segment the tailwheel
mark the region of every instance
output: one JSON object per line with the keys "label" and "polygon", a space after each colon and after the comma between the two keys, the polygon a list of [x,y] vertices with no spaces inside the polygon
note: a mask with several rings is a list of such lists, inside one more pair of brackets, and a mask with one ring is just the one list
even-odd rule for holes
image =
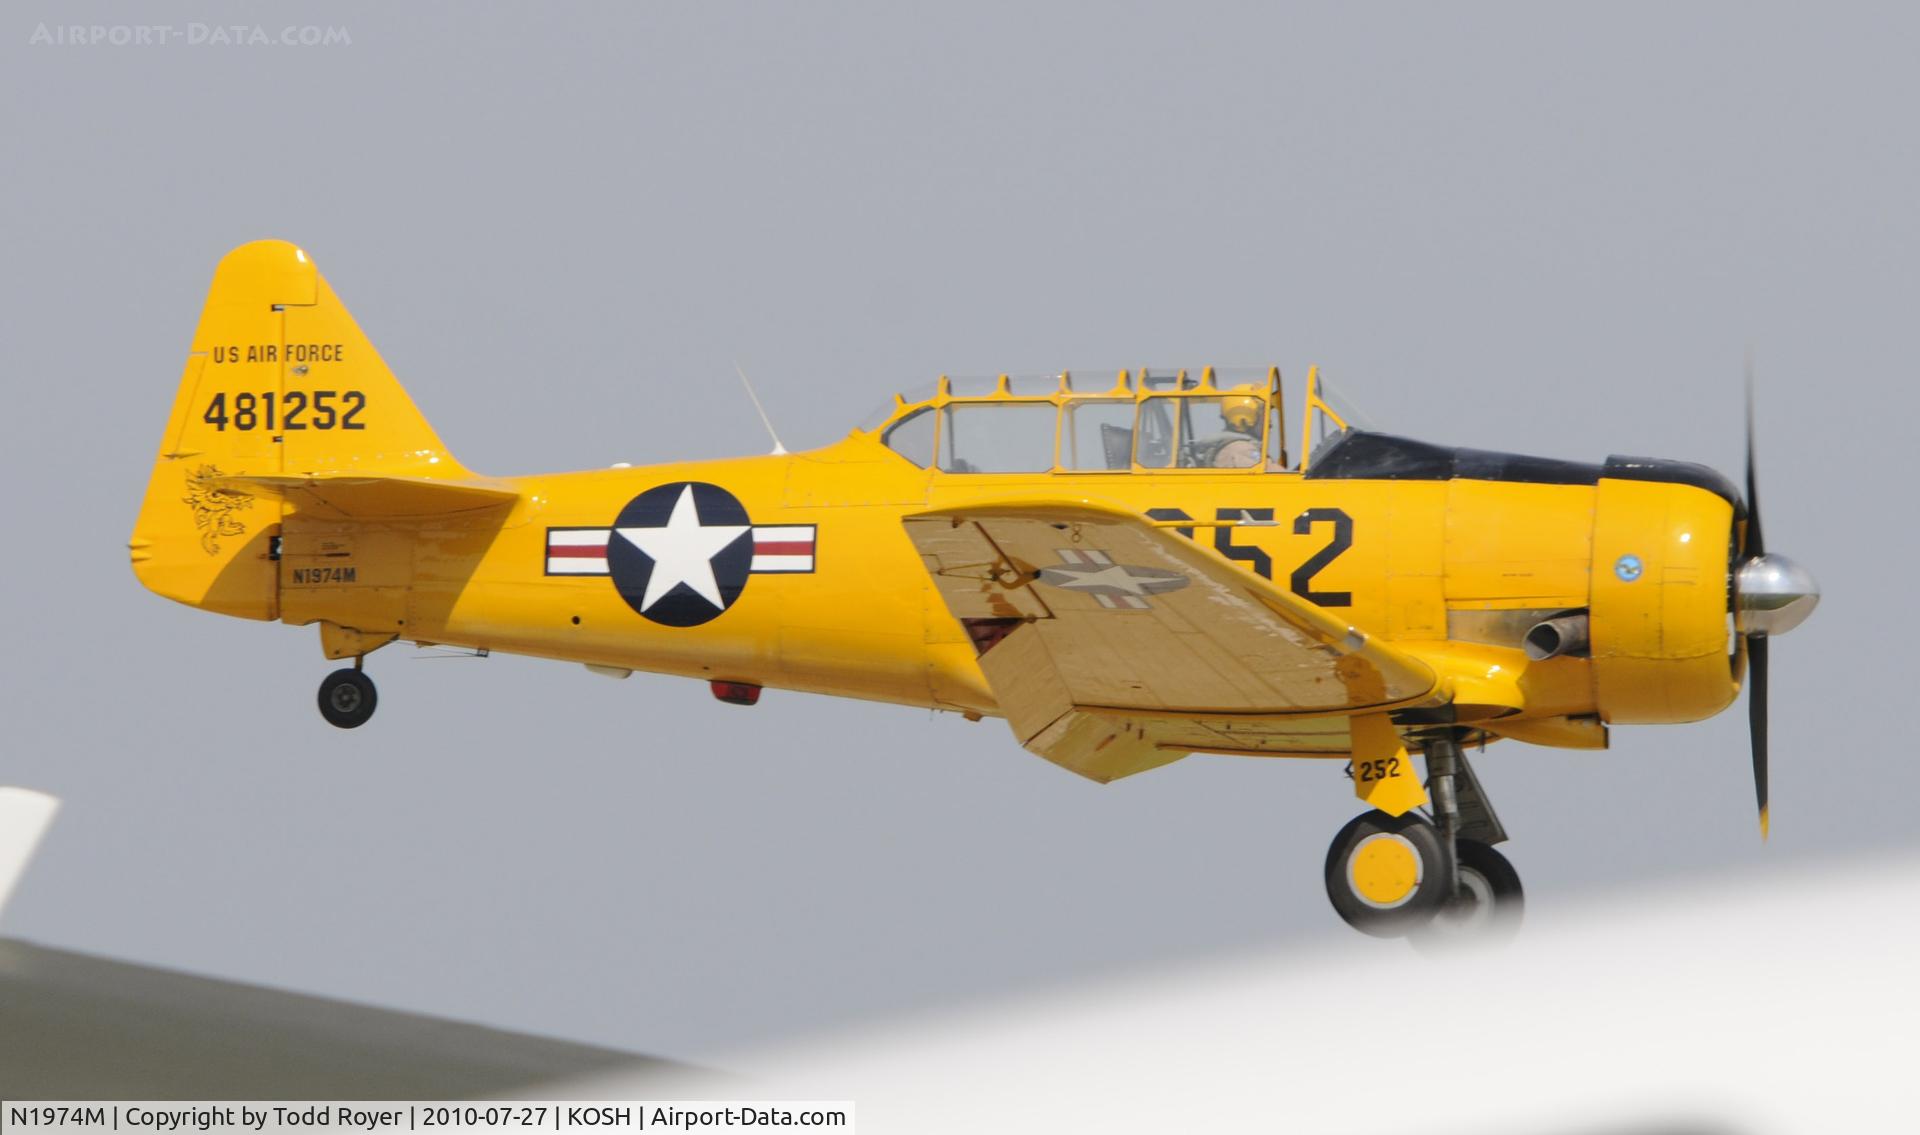
{"label": "tailwheel", "polygon": [[1441,836],[1427,820],[1412,812],[1395,817],[1375,809],[1355,818],[1342,828],[1331,843],[1325,867],[1325,881],[1330,901],[1341,918],[1356,929],[1377,937],[1403,937],[1426,924],[1445,903],[1448,875]]}
{"label": "tailwheel", "polygon": [[328,675],[321,683],[318,694],[319,711],[327,722],[341,729],[352,729],[364,724],[373,714],[377,704],[377,694],[373,681],[359,668],[343,668]]}
{"label": "tailwheel", "polygon": [[1517,935],[1524,906],[1524,894],[1518,873],[1507,859],[1493,847],[1477,840],[1460,838],[1456,842],[1459,884],[1454,895],[1444,903],[1434,917],[1410,936],[1414,947],[1424,953],[1440,953],[1463,947],[1497,946],[1507,943]]}

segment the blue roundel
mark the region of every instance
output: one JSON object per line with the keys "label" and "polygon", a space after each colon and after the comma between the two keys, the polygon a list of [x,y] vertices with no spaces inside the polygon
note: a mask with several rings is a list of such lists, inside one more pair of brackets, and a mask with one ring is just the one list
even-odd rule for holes
{"label": "blue roundel", "polygon": [[610,534],[607,551],[608,570],[619,594],[637,613],[656,623],[678,627],[698,626],[719,616],[733,604],[746,585],[753,559],[752,525],[744,506],[733,495],[715,484],[682,481],[654,487],[633,498],[620,513]]}
{"label": "blue roundel", "polygon": [[1626,582],[1632,582],[1638,579],[1643,571],[1643,564],[1637,556],[1630,554],[1624,554],[1616,561],[1615,572],[1619,579]]}

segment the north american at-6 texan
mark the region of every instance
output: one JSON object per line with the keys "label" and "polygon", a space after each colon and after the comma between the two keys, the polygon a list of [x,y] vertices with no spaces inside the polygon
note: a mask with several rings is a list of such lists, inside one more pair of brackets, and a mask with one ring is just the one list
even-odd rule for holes
{"label": "north american at-6 texan", "polygon": [[153,592],[206,611],[318,628],[325,657],[353,662],[322,681],[319,710],[336,727],[360,727],[376,708],[364,657],[396,640],[568,660],[617,677],[639,670],[703,679],[720,699],[750,706],[768,686],[1001,717],[1030,752],[1101,783],[1200,753],[1342,761],[1365,811],[1335,835],[1324,869],[1328,894],[1341,918],[1372,935],[1442,938],[1509,927],[1522,899],[1517,873],[1494,847],[1507,836],[1466,758],[1467,747],[1503,739],[1581,750],[1607,747],[1610,725],[1699,721],[1728,707],[1748,684],[1755,784],[1765,832],[1767,639],[1802,622],[1819,598],[1809,573],[1763,546],[1750,439],[1746,490],[1699,464],[1615,456],[1597,464],[1454,448],[1362,429],[1309,371],[1300,422],[1285,421],[1279,370],[1142,370],[940,383],[831,445],[805,452],[515,477],[476,475],[449,453],[303,250],[262,240],[235,249],[218,264],[129,546],[136,575]]}

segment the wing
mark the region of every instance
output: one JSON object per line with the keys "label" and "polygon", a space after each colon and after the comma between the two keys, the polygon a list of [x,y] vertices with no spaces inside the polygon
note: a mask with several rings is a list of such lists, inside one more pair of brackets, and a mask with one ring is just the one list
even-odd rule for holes
{"label": "wing", "polygon": [[982,647],[980,664],[1003,712],[1026,747],[1084,775],[1104,781],[1169,762],[1192,750],[1338,753],[1348,750],[1345,716],[1417,702],[1436,691],[1437,677],[1429,666],[1138,514],[1066,500],[964,506],[908,516],[905,525],[950,610]]}

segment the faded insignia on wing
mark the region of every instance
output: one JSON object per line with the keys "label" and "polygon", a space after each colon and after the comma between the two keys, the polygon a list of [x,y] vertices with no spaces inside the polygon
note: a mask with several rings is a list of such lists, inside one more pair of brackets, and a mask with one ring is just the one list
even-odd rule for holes
{"label": "faded insignia on wing", "polygon": [[1140,610],[1152,606],[1145,596],[1178,590],[1189,585],[1187,577],[1177,572],[1156,568],[1116,563],[1106,551],[1094,549],[1055,549],[1062,561],[1061,565],[1042,569],[1037,576],[1039,582],[1062,589],[1090,594],[1102,608]]}

